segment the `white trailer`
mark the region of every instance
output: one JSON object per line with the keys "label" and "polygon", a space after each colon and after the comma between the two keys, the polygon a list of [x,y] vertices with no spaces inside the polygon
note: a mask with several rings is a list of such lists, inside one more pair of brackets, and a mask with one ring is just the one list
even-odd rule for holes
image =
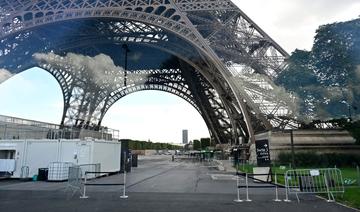
{"label": "white trailer", "polygon": [[113,172],[120,171],[121,149],[121,143],[116,141],[110,141],[90,139],[82,140],[61,140],[0,140],[0,173],[8,173],[13,178],[20,178],[22,175],[22,167],[28,167],[28,178],[38,174],[39,168],[48,168],[50,164],[54,162],[67,163],[71,163],[75,165],[90,164],[100,164],[101,171],[106,172]]}

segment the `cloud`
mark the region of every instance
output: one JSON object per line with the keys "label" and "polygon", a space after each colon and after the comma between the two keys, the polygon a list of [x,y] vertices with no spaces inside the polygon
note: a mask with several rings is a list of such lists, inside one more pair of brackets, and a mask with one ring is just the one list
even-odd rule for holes
{"label": "cloud", "polygon": [[[72,76],[81,79],[86,79],[88,84],[96,85],[109,91],[113,91],[120,88],[123,88],[124,82],[124,73],[125,73],[123,68],[115,65],[113,61],[108,55],[102,54],[93,57],[81,55],[82,54],[69,53],[65,56],[60,56],[55,54],[51,52],[47,54],[41,53],[35,53],[33,56],[35,60],[39,62],[44,69],[60,69],[69,71],[74,75]],[[148,76],[147,74],[138,74],[129,72],[127,75],[127,84],[138,83],[145,82]]]}
{"label": "cloud", "polygon": [[233,2],[261,27],[266,32],[277,42],[288,51],[291,52],[297,48],[310,50],[312,46],[315,33],[319,26],[325,24],[353,19],[357,18],[360,13],[360,2],[357,0],[345,0],[341,1],[335,0],[293,0],[289,1],[279,0],[254,0],[250,1],[246,0],[233,0]]}
{"label": "cloud", "polygon": [[11,72],[5,69],[0,69],[0,83],[4,82],[5,81],[13,76],[13,74],[9,73]]}
{"label": "cloud", "polygon": [[115,66],[112,60],[109,56],[102,54],[92,57],[71,53],[69,53],[64,57],[51,53],[46,54],[40,53],[36,53],[32,56],[46,69],[51,68],[68,70],[74,74],[74,76],[80,79],[89,79],[93,83],[100,86],[105,84],[108,82],[112,82],[112,86],[118,82],[122,81],[124,70],[120,67]]}

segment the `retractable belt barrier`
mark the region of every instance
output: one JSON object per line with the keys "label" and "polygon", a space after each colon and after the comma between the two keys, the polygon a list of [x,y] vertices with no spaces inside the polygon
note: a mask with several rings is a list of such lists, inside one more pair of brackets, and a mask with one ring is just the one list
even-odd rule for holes
{"label": "retractable belt barrier", "polygon": [[[253,201],[249,198],[249,189],[252,188],[256,189],[257,188],[275,188],[275,197],[274,201],[278,202],[282,201],[278,198],[278,187],[285,188],[285,186],[278,185],[277,176],[281,174],[257,174],[241,173],[237,173],[237,199],[233,200],[236,202],[242,202],[244,201],[249,202]],[[261,180],[253,177],[255,176],[274,176],[275,180],[275,183],[270,182]],[[269,185],[257,185],[249,186],[249,178],[255,180],[260,183],[265,183]],[[244,200],[243,201],[240,197],[240,189],[242,188],[246,188],[246,199]],[[240,176],[244,176],[245,178],[245,184],[244,186],[240,185],[239,178],[240,180]]]}
{"label": "retractable belt barrier", "polygon": [[90,174],[116,174],[119,172],[85,172],[85,177],[83,185],[83,193],[81,197],[79,198],[84,199],[86,199],[90,197],[86,195],[86,187],[89,186],[123,186],[122,193],[123,194],[119,197],[123,199],[129,198],[128,197],[126,194],[126,171],[124,171],[123,178],[123,183],[88,183],[87,179],[87,175]]}

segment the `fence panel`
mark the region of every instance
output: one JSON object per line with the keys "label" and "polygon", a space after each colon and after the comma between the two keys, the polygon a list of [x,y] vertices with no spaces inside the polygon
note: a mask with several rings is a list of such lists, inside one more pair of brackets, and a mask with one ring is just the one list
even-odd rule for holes
{"label": "fence panel", "polygon": [[99,172],[101,171],[101,164],[99,163],[95,164],[82,164],[78,166],[81,168],[82,172],[82,176],[84,177],[86,172],[92,172],[91,174],[87,174],[87,180],[96,178],[100,176]]}
{"label": "fence panel", "polygon": [[72,196],[73,195],[78,191],[81,193],[81,189],[83,185],[82,180],[82,171],[80,167],[78,166],[71,166],[73,167],[69,167],[68,178],[68,182],[66,190],[71,189],[73,192]]}
{"label": "fence panel", "polygon": [[297,200],[300,201],[298,195],[299,194],[328,194],[328,202],[332,202],[335,201],[334,194],[339,193],[344,193],[344,187],[342,175],[341,170],[334,168],[330,168],[326,169],[306,169],[288,170],[285,174],[286,197],[285,201],[289,201],[288,194],[296,194]]}

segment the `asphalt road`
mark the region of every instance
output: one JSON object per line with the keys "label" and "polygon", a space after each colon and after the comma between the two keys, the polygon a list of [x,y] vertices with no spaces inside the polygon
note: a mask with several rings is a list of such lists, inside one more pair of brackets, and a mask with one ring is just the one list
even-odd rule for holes
{"label": "asphalt road", "polygon": [[[127,191],[128,199],[119,199],[122,191],[122,186],[99,186],[87,187],[87,193],[90,199],[79,199],[80,194],[72,192],[66,189],[67,183],[34,182],[0,181],[0,211],[42,211],[75,211],[79,212],[96,211],[127,211],[156,212],[169,211],[173,212],[221,211],[281,211],[287,212],[306,211],[326,212],[339,211],[355,211],[334,203],[329,203],[313,196],[301,196],[301,202],[297,203],[296,199],[293,195],[291,203],[271,201],[275,198],[273,189],[258,189],[250,191],[250,198],[254,201],[250,202],[237,203],[233,201],[236,197],[236,182],[234,176],[228,173],[217,171],[209,164],[180,161],[171,162],[171,155],[162,157],[147,157],[139,161],[139,166],[127,175]],[[115,175],[91,181],[93,183],[121,183],[124,175]],[[241,198],[245,199],[245,192],[241,190]],[[280,190],[280,198],[284,199],[284,193]],[[239,182],[244,185],[244,179]]]}

